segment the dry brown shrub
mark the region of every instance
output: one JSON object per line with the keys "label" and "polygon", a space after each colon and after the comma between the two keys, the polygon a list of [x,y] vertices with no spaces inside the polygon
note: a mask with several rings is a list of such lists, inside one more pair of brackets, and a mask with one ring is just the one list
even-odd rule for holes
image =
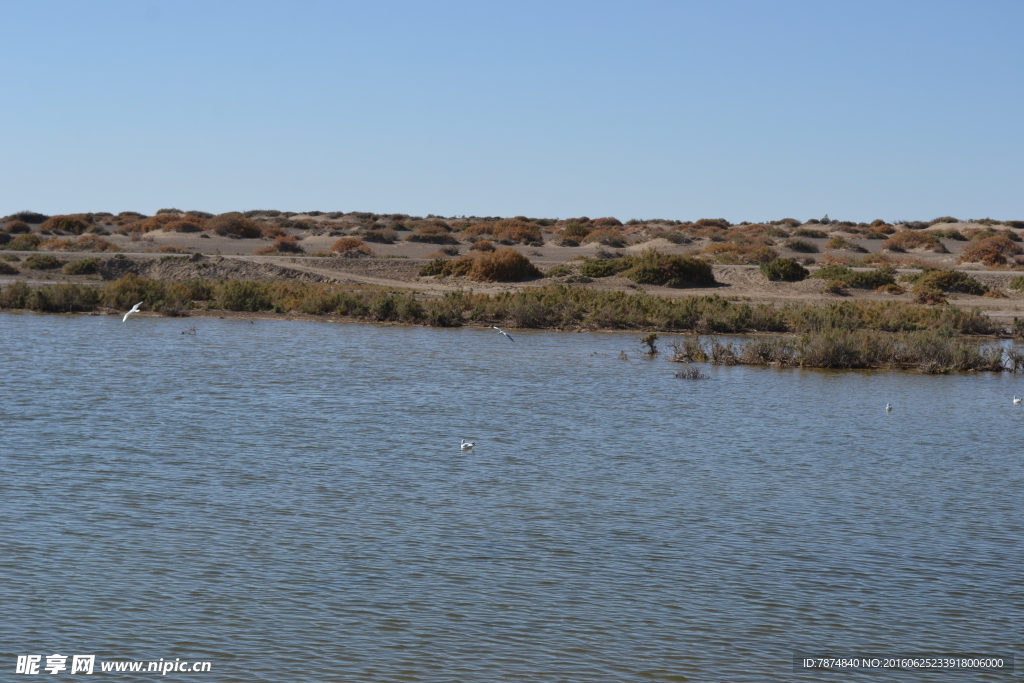
{"label": "dry brown shrub", "polygon": [[261,233],[262,237],[270,239],[282,236],[286,236],[290,234],[287,230],[281,227],[272,225],[270,226],[261,226]]}
{"label": "dry brown shrub", "polygon": [[20,220],[12,220],[7,223],[5,227],[6,232],[13,234],[29,233],[31,229],[28,223]]}
{"label": "dry brown shrub", "polygon": [[450,257],[459,255],[459,248],[456,246],[446,245],[440,249],[424,256],[424,258],[428,258],[432,259]]}
{"label": "dry brown shrub", "polygon": [[596,243],[616,248],[621,248],[627,246],[627,240],[620,232],[612,229],[602,228],[589,233],[582,241],[584,243]]}
{"label": "dry brown shrub", "polygon": [[464,229],[463,234],[464,237],[477,237],[483,235],[493,235],[493,224],[489,223],[476,223]]}
{"label": "dry brown shrub", "polygon": [[504,248],[495,251],[481,254],[472,258],[472,264],[467,277],[473,281],[494,282],[504,282],[519,281],[542,276],[541,272],[523,255],[514,249]]}
{"label": "dry brown shrub", "polygon": [[75,214],[73,215],[62,215],[54,216],[42,223],[39,227],[39,232],[61,232],[79,235],[83,234],[91,227],[92,221],[88,219],[82,214]]}
{"label": "dry brown shrub", "polygon": [[183,219],[171,221],[163,225],[162,230],[165,232],[189,233],[202,232],[203,227],[201,219],[195,219],[191,217]]}
{"label": "dry brown shrub", "polygon": [[236,212],[229,212],[214,217],[206,222],[205,229],[220,235],[235,238],[258,238],[262,236],[262,232],[260,226],[240,213]]}
{"label": "dry brown shrub", "polygon": [[361,240],[353,237],[341,237],[331,246],[330,250],[335,253],[344,253],[356,250],[361,251],[367,254],[373,254],[372,249]]}
{"label": "dry brown shrub", "polygon": [[479,240],[470,246],[470,250],[477,251],[486,252],[495,251],[495,246],[491,241],[487,240]]}
{"label": "dry brown shrub", "polygon": [[275,238],[274,247],[280,253],[304,253],[304,251],[298,243],[296,237],[288,235],[280,235]]}
{"label": "dry brown shrub", "polygon": [[619,220],[613,217],[601,217],[603,218],[594,219],[592,222],[593,225],[599,227],[614,227],[623,225]]}
{"label": "dry brown shrub", "polygon": [[974,262],[989,266],[1003,265],[1007,263],[1007,257],[1015,256],[1024,253],[1024,249],[1004,235],[997,235],[978,240],[965,248],[958,259],[957,263]]}
{"label": "dry brown shrub", "polygon": [[517,219],[507,219],[497,221],[494,225],[494,229],[493,234],[495,238],[504,242],[509,242],[527,244],[533,244],[542,242],[541,232],[537,226],[522,221]]}
{"label": "dry brown shrub", "polygon": [[158,247],[158,252],[164,253],[181,254],[191,254],[196,253],[194,250],[183,247],[174,246],[170,245],[166,245]]}
{"label": "dry brown shrub", "polygon": [[277,249],[273,246],[268,245],[263,247],[258,248],[252,253],[255,255],[274,255],[278,254]]}
{"label": "dry brown shrub", "polygon": [[881,245],[882,249],[893,251],[905,251],[909,249],[919,248],[937,253],[948,253],[948,250],[937,237],[929,233],[905,229],[897,232],[890,237]]}
{"label": "dry brown shrub", "polygon": [[985,293],[981,296],[989,298],[998,298],[1000,299],[1007,298],[1007,295],[1002,291],[998,289],[991,289]]}
{"label": "dry brown shrub", "polygon": [[415,233],[406,237],[405,241],[430,243],[437,244],[458,244],[458,240],[450,234],[447,228],[439,225],[431,225],[427,224],[417,229]]}

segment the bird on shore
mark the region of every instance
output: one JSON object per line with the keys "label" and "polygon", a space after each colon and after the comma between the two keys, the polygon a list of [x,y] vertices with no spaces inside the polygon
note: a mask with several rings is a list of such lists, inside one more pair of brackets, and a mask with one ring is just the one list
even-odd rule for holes
{"label": "bird on shore", "polygon": [[475,446],[475,442],[469,442],[462,438],[461,443],[461,450],[470,450]]}
{"label": "bird on shore", "polygon": [[892,411],[892,407],[891,404],[887,403],[885,408],[886,412],[890,412]]}
{"label": "bird on shore", "polygon": [[131,310],[130,310],[123,316],[122,322],[126,322],[129,316],[135,313],[139,312],[139,307],[145,302],[139,302],[134,305]]}
{"label": "bird on shore", "polygon": [[1013,405],[1017,405],[1021,404],[1024,399],[1015,397],[1014,395],[1013,400]]}
{"label": "bird on shore", "polygon": [[506,337],[511,341],[514,342],[514,340],[508,333],[501,329],[496,326],[492,326],[493,328]]}

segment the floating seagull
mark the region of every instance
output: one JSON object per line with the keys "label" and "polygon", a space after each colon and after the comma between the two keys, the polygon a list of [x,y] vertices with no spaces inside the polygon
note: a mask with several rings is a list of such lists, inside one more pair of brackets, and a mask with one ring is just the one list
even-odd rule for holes
{"label": "floating seagull", "polygon": [[467,450],[471,449],[475,446],[475,442],[469,442],[463,439],[462,438],[461,445],[461,450]]}
{"label": "floating seagull", "polygon": [[124,315],[122,322],[126,322],[129,316],[135,313],[139,312],[139,308],[143,302],[139,302],[133,306],[133,308]]}
{"label": "floating seagull", "polygon": [[1021,404],[1024,399],[1015,397],[1014,395],[1013,400],[1013,404],[1017,405]]}
{"label": "floating seagull", "polygon": [[891,404],[887,403],[886,406],[885,410],[888,412],[892,412],[892,408]]}
{"label": "floating seagull", "polygon": [[509,340],[514,342],[514,340],[508,333],[501,329],[495,326],[491,326],[501,334],[507,337]]}

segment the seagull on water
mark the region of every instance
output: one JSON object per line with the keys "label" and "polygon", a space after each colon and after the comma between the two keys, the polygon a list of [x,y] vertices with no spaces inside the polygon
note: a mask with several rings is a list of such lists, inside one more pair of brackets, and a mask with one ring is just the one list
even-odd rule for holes
{"label": "seagull on water", "polygon": [[461,450],[470,450],[475,446],[475,442],[469,442],[462,438],[461,443]]}
{"label": "seagull on water", "polygon": [[890,412],[892,411],[892,407],[891,404],[887,403],[885,408],[886,412]]}
{"label": "seagull on water", "polygon": [[134,305],[133,308],[124,315],[122,322],[126,322],[129,316],[135,313],[139,312],[139,307],[145,302],[139,302]]}
{"label": "seagull on water", "polygon": [[1013,404],[1017,405],[1021,404],[1024,399],[1015,397],[1014,395],[1013,400]]}
{"label": "seagull on water", "polygon": [[514,342],[514,339],[506,332],[500,328],[499,328],[495,326],[491,326],[501,334],[507,337],[509,340]]}

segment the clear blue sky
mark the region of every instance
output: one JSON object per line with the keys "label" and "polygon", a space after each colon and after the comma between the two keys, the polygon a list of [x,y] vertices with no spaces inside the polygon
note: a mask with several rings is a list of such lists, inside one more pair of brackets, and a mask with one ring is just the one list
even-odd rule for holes
{"label": "clear blue sky", "polygon": [[27,208],[47,213],[138,210],[149,214],[164,206],[218,212],[249,209],[374,211],[448,215],[615,216],[621,219],[724,217],[734,221],[830,216],[838,219],[1024,218],[1024,2],[535,2],[300,2],[144,0],[96,2],[0,0],[0,215]]}

